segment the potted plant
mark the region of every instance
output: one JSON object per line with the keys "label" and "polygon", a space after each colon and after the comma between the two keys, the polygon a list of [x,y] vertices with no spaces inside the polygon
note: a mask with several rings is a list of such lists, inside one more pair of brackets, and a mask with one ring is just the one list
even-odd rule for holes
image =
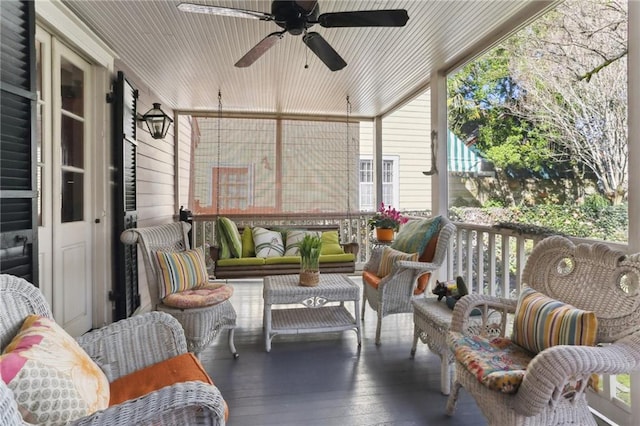
{"label": "potted plant", "polygon": [[369,219],[368,223],[371,230],[376,229],[376,237],[378,241],[391,241],[395,232],[399,230],[400,225],[406,223],[408,219],[400,214],[400,212],[391,206],[387,206],[383,203],[381,203],[379,208],[373,217]]}
{"label": "potted plant", "polygon": [[300,285],[307,286],[316,286],[319,282],[319,260],[322,244],[322,239],[318,236],[306,234],[299,245],[299,250],[301,258],[300,281]]}

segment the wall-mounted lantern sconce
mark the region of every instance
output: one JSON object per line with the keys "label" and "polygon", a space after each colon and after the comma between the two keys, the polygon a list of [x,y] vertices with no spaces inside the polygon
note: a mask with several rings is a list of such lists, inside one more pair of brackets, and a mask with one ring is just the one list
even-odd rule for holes
{"label": "wall-mounted lantern sconce", "polygon": [[153,139],[163,139],[166,135],[170,126],[173,121],[161,108],[161,103],[153,103],[153,108],[151,109],[141,116],[140,121],[145,121]]}

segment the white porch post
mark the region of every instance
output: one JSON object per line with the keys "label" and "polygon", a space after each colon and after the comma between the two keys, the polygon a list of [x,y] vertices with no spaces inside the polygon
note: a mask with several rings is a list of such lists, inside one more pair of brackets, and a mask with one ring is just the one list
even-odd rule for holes
{"label": "white porch post", "polygon": [[446,215],[448,211],[448,183],[447,160],[447,97],[446,74],[437,71],[432,73],[430,86],[431,92],[431,129],[436,130],[436,141],[435,152],[437,173],[431,176],[432,192],[432,210],[434,215],[442,214]]}
{"label": "white porch post", "polygon": [[[628,162],[629,166],[628,187],[629,192],[628,201],[629,234],[628,239],[630,252],[640,252],[640,167],[634,166],[640,163],[640,1],[632,0],[628,2],[628,124]],[[631,419],[640,419],[640,371],[631,374]]]}
{"label": "white porch post", "polygon": [[383,199],[383,188],[382,165],[383,160],[382,139],[382,116],[377,116],[374,120],[374,151],[373,155],[374,169],[375,173],[374,178],[375,183],[374,187],[376,191],[375,196],[376,203],[375,206],[376,211]]}

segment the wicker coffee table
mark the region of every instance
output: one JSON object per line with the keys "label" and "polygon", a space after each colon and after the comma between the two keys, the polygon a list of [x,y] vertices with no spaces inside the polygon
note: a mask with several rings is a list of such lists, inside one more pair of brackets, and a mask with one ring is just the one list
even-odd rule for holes
{"label": "wicker coffee table", "polygon": [[[279,334],[295,334],[329,332],[352,330],[356,331],[358,346],[361,346],[361,323],[359,305],[360,292],[359,286],[345,275],[339,274],[320,274],[320,283],[314,287],[306,287],[298,285],[299,275],[282,275],[265,277],[263,292],[264,306],[263,321],[266,351],[270,353],[272,337]],[[284,305],[287,304],[299,304],[304,307],[272,309],[272,305]],[[355,317],[345,306],[345,302],[353,302]],[[334,303],[326,305],[330,302],[339,302],[339,305]]]}

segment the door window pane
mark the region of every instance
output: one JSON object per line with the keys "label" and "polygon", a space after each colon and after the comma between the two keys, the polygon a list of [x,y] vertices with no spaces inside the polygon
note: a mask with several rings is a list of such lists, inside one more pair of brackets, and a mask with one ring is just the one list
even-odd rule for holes
{"label": "door window pane", "polygon": [[83,173],[63,170],[62,173],[62,222],[65,223],[67,222],[82,221],[84,216],[83,205],[84,207],[84,190]]}
{"label": "door window pane", "polygon": [[62,109],[81,117],[84,117],[84,105],[83,101],[84,95],[84,75],[83,70],[79,68],[64,58],[61,58],[61,93]]}
{"label": "door window pane", "polygon": [[84,134],[84,123],[68,116],[62,115],[61,124],[61,140],[62,156],[61,160],[63,166],[71,166],[79,168],[84,168],[84,142],[83,138]]}

